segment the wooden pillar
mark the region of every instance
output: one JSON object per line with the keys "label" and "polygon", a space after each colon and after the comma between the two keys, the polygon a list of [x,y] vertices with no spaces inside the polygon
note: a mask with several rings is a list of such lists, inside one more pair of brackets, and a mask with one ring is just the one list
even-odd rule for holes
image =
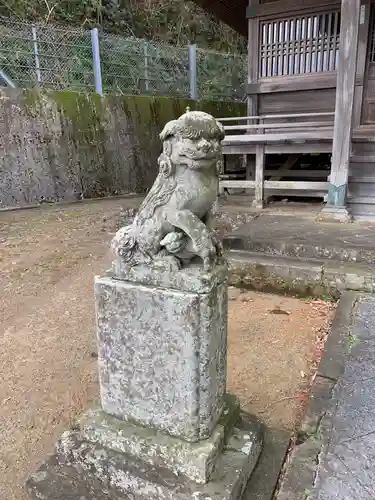
{"label": "wooden pillar", "polygon": [[[259,20],[256,16],[248,19],[248,84],[255,83],[258,79],[259,44]],[[256,161],[254,155],[246,155],[245,163],[246,165],[246,180],[254,180],[254,173],[256,169]],[[252,95],[248,95],[247,100],[247,116],[258,116],[258,96],[254,94]],[[255,9],[260,4],[259,0],[249,0],[249,8]],[[253,121],[249,121],[248,124],[254,123]],[[252,192],[250,189],[248,193]]]}
{"label": "wooden pillar", "polygon": [[[248,85],[252,84],[258,81],[259,73],[258,69],[259,61],[259,18],[255,17],[250,17],[248,21]],[[247,101],[248,103],[248,116],[258,116],[258,95],[256,94],[248,95]],[[249,0],[249,8],[254,9],[260,4],[259,0]]]}
{"label": "wooden pillar", "polygon": [[264,178],[265,156],[265,149],[263,145],[257,145],[256,150],[256,157],[255,180],[255,197],[253,202],[253,206],[260,209],[264,207]]}
{"label": "wooden pillar", "polygon": [[323,211],[323,216],[339,220],[348,221],[350,217],[346,207],[349,169],[353,120],[353,116],[357,55],[361,0],[341,0],[341,17],[339,59],[338,65],[336,93],[335,116],[330,183],[328,191],[327,204]]}
{"label": "wooden pillar", "polygon": [[367,57],[368,51],[367,49],[369,41],[369,30],[371,7],[371,0],[361,0],[359,28],[356,75],[356,83],[354,101],[353,128],[356,128],[360,126],[362,122],[362,113],[365,79],[367,64]]}

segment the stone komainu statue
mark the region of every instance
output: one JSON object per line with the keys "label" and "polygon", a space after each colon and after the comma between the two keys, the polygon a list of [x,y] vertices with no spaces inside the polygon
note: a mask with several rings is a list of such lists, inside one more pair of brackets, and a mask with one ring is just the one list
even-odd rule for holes
{"label": "stone komainu statue", "polygon": [[223,126],[207,113],[187,110],[179,119],[167,123],[160,135],[163,145],[163,151],[158,160],[159,173],[152,187],[143,202],[132,224],[120,229],[112,241],[112,248],[116,257],[122,259],[123,264],[130,267],[140,264],[164,263],[175,270],[187,265],[196,255],[203,260],[205,270],[210,270],[215,264],[221,248],[213,232],[213,215],[212,211],[218,195],[218,167],[222,160],[221,142],[225,135]]}

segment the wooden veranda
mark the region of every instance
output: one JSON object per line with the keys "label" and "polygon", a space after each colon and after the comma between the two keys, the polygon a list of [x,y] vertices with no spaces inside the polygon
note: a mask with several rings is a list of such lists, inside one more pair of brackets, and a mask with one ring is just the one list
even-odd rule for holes
{"label": "wooden veranda", "polygon": [[[348,221],[353,216],[375,220],[375,0],[249,0],[195,0],[200,4],[239,32],[248,36],[248,116],[222,120],[227,132],[223,145],[224,155],[242,155],[246,156],[245,175],[240,178],[225,172],[221,181],[221,189],[238,187],[255,191],[255,204],[261,208],[264,203],[264,190],[294,190],[299,193],[305,192],[326,194],[327,202],[322,215]],[[305,180],[302,172],[291,168],[299,155],[329,153],[332,160],[325,179],[312,180],[318,171],[308,175],[310,180]],[[279,172],[266,172],[266,155],[283,154],[288,156]]]}

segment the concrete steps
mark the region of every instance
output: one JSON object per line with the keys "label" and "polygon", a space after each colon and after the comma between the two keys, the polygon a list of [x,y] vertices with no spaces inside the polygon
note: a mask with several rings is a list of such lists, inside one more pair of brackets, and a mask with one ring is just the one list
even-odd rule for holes
{"label": "concrete steps", "polygon": [[338,298],[342,292],[348,290],[375,293],[375,269],[369,265],[356,263],[352,264],[332,260],[306,259],[300,259],[289,257],[268,255],[264,253],[236,250],[230,250],[227,254],[230,267],[230,285],[242,288],[256,290],[269,293],[278,293],[302,296],[321,296],[326,295]]}
{"label": "concrete steps", "polygon": [[375,226],[371,224],[323,224],[309,218],[263,215],[240,227],[225,238],[224,245],[230,264],[231,273],[230,282],[235,286],[271,292],[285,293],[301,295],[329,295],[338,296],[345,290],[362,291],[375,294]]}

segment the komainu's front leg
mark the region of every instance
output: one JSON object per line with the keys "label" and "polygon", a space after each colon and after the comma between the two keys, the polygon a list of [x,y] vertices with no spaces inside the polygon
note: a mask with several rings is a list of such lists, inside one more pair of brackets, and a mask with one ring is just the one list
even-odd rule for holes
{"label": "komainu's front leg", "polygon": [[172,212],[174,211],[169,211],[166,215],[169,223],[184,232],[191,241],[192,249],[194,253],[202,258],[205,270],[210,270],[215,265],[216,261],[217,253],[215,245],[212,239],[211,231],[207,227],[195,214],[187,210]]}
{"label": "komainu's front leg", "polygon": [[209,231],[211,235],[211,238],[216,248],[218,256],[222,256],[223,250],[222,242],[221,241],[215,230],[215,227],[216,217],[213,210],[212,209],[204,216],[203,221]]}

